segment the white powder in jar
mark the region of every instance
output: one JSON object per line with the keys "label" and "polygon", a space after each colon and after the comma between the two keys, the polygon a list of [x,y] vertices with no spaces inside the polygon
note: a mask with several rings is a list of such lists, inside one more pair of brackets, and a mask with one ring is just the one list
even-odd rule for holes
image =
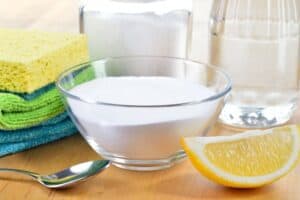
{"label": "white powder in jar", "polygon": [[81,31],[87,35],[88,39],[88,43],[91,60],[109,57],[129,56],[138,55],[165,56],[186,58],[188,50],[188,44],[191,30],[192,6],[192,0],[138,0],[87,0],[81,10]]}

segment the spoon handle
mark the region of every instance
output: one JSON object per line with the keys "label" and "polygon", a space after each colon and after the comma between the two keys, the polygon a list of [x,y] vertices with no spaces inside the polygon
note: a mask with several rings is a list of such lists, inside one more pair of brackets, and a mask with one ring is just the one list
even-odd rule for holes
{"label": "spoon handle", "polygon": [[40,175],[36,173],[24,170],[17,169],[5,168],[0,168],[0,172],[12,172],[25,175],[32,177],[32,178],[37,179],[41,176]]}

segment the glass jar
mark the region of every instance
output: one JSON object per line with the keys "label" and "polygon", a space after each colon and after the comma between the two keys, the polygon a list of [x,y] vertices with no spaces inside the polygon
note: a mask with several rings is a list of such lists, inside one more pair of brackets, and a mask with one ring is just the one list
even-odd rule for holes
{"label": "glass jar", "polygon": [[80,30],[87,35],[88,39],[90,55],[92,60],[108,57],[145,55],[152,56],[167,56],[185,58],[187,57],[189,36],[191,27],[192,0],[102,0],[83,0],[80,5]]}
{"label": "glass jar", "polygon": [[211,23],[210,44],[211,50],[210,63],[216,66],[222,67],[231,76],[233,83],[233,90],[229,99],[220,116],[220,120],[227,125],[244,128],[266,128],[283,124],[289,120],[297,106],[299,93],[299,70],[300,64],[299,60],[300,50],[299,46],[300,32],[299,26],[300,22],[299,16],[300,10],[300,4],[298,0],[227,0],[215,0],[212,10],[211,17]]}

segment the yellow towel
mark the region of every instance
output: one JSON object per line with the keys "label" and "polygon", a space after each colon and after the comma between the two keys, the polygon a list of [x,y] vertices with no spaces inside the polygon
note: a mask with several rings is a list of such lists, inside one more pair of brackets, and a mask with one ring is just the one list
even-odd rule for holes
{"label": "yellow towel", "polygon": [[61,33],[55,33],[36,31],[29,31],[9,29],[0,29],[0,90],[24,93],[30,93],[54,81],[60,73],[66,69],[81,63],[88,61],[88,52],[86,36],[81,34]]}

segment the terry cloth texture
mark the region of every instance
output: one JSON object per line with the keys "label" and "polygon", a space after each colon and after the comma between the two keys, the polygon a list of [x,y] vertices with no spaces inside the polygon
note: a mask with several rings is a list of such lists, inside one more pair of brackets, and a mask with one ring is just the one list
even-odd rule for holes
{"label": "terry cloth texture", "polygon": [[8,93],[4,92],[0,93],[0,130],[14,130],[27,128],[38,125],[43,122],[65,111],[62,99],[58,91],[54,86],[54,83],[41,89],[33,93],[29,94],[18,94]]}
{"label": "terry cloth texture", "polygon": [[53,118],[48,120],[39,126],[34,127],[26,129],[22,129],[13,131],[0,131],[0,157],[8,154],[14,153],[35,147],[42,144],[57,140],[64,137],[69,136],[77,132],[77,130],[75,126],[69,118],[66,112]]}

